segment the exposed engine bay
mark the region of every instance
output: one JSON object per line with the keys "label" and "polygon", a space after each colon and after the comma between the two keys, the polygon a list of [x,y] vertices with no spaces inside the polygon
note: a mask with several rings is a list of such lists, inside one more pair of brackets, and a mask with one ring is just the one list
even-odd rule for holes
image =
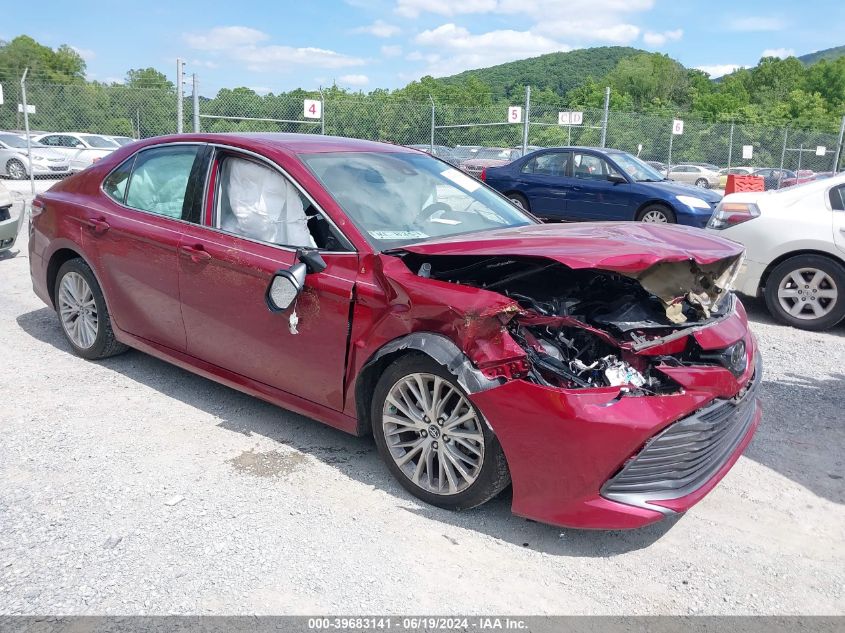
{"label": "exposed engine bay", "polygon": [[740,258],[730,258],[705,266],[689,261],[662,263],[633,275],[594,269],[573,269],[552,260],[528,257],[484,256],[426,256],[404,252],[401,257],[410,270],[422,277],[475,287],[499,293],[516,301],[523,310],[506,321],[505,328],[525,352],[528,368],[525,378],[542,385],[564,388],[626,387],[627,391],[644,395],[672,393],[678,390],[678,385],[655,367],[660,364],[719,364],[719,359],[709,359],[690,341],[680,354],[654,356],[637,354],[641,350],[677,338],[687,338],[686,334],[730,313],[734,305],[730,286],[740,264]]}

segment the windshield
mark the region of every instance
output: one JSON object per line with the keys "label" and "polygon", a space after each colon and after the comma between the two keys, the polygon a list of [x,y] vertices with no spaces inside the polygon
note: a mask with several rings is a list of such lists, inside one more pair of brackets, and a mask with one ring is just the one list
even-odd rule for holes
{"label": "windshield", "polygon": [[121,136],[117,136],[110,139],[119,145],[123,146],[128,144],[134,142],[135,139],[128,137]]}
{"label": "windshield", "polygon": [[609,154],[613,161],[632,179],[639,182],[655,182],[664,180],[664,176],[651,166],[630,154],[620,152]]}
{"label": "windshield", "polygon": [[377,250],[384,250],[435,238],[493,229],[534,224],[533,220],[483,184],[441,161],[424,154],[412,153],[340,152],[334,153],[305,154],[300,157],[341,207]]}
{"label": "windshield", "polygon": [[96,148],[111,149],[118,147],[118,143],[105,138],[93,135],[80,135],[80,138],[92,147]]}

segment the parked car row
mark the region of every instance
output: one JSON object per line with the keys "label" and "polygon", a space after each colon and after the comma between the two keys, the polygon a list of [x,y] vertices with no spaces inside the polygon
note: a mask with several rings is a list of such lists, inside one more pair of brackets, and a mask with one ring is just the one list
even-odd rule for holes
{"label": "parked car row", "polygon": [[[122,136],[111,136],[87,133],[34,133],[30,135],[29,144],[32,154],[32,176],[64,176],[85,169],[123,145],[134,142],[133,138]],[[0,132],[0,175],[15,179],[24,179],[30,176],[26,134],[14,132]]]}

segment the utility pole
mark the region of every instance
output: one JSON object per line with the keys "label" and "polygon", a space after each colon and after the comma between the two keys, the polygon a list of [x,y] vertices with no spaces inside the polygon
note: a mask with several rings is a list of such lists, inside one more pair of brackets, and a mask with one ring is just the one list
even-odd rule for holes
{"label": "utility pole", "polygon": [[35,197],[34,174],[32,160],[32,152],[28,114],[28,107],[26,95],[26,79],[28,72],[28,67],[25,69],[20,82],[23,114],[27,150],[28,166],[30,179],[31,191],[32,196]]}
{"label": "utility pole", "polygon": [[525,95],[525,116],[523,124],[523,133],[522,154],[526,155],[529,141],[530,113],[530,96],[531,92],[530,85],[527,85]]}
{"label": "utility pole", "polygon": [[835,154],[832,171],[838,174],[840,161],[842,155],[843,147],[843,142],[845,139],[845,115],[843,115],[838,140],[837,148]]}
{"label": "utility pole", "polygon": [[192,91],[193,113],[193,133],[200,133],[199,99],[198,86],[198,78],[196,73],[192,73]]}
{"label": "utility pole", "polygon": [[603,148],[606,147],[607,132],[609,117],[610,92],[611,90],[608,85],[605,90],[605,94],[604,109],[602,123],[601,142],[600,146]]}
{"label": "utility pole", "polygon": [[177,134],[183,133],[183,84],[184,62],[181,58],[177,58],[176,86],[177,90]]}

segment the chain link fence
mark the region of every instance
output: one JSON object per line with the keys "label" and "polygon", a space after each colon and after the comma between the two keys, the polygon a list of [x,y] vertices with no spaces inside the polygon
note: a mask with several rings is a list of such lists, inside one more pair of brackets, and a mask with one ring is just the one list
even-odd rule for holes
{"label": "chain link fence", "polygon": [[[682,163],[707,163],[719,166],[783,167],[790,170],[832,171],[839,137],[835,132],[772,127],[746,123],[710,122],[680,114],[685,123],[682,135],[672,135],[672,118],[641,113],[570,108],[583,113],[577,125],[559,125],[559,113],[566,109],[557,104],[510,104],[522,107],[519,123],[508,122],[508,104],[473,106],[399,100],[385,94],[324,96],[316,92],[298,91],[283,95],[260,95],[249,89],[221,89],[214,98],[198,97],[199,128],[204,132],[284,132],[321,133],[411,145],[458,147],[521,148],[526,140],[529,147],[598,146],[605,135],[605,146],[624,150],[648,160],[675,165]],[[36,110],[28,116],[31,132],[87,132],[143,138],[177,132],[177,92],[172,87],[142,88],[111,84],[59,85],[27,82],[27,103]],[[20,85],[4,84],[5,102],[0,108],[0,130],[22,130]],[[183,103],[184,130],[192,129],[195,122],[191,95]],[[305,117],[304,99],[320,103],[318,118]],[[752,158],[743,158],[743,147],[752,146]],[[816,153],[819,146],[827,148],[823,156]]]}

